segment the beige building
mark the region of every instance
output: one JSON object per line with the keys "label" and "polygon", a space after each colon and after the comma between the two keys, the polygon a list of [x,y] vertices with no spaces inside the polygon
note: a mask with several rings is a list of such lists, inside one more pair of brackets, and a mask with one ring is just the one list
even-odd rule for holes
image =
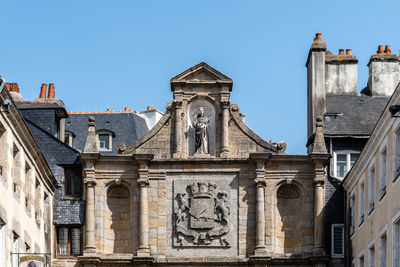
{"label": "beige building", "polygon": [[346,192],[347,204],[348,259],[349,265],[361,267],[366,266],[388,266],[396,267],[400,266],[400,184],[400,120],[396,111],[390,108],[400,103],[400,86],[398,86],[382,114],[371,136],[359,158],[344,180],[343,184]]}
{"label": "beige building", "polygon": [[[52,212],[53,196],[56,182],[42,154],[27,127],[21,115],[17,109],[8,90],[2,89],[0,97],[0,267],[25,266],[33,260],[41,260],[45,256],[49,267],[51,259],[49,254],[52,250],[53,240],[52,229]],[[23,262],[24,256],[30,255],[30,261]],[[13,84],[14,89],[17,90],[18,84]]]}
{"label": "beige building", "polygon": [[183,266],[193,265],[226,266],[324,266],[329,262],[324,250],[324,197],[325,169],[329,156],[326,152],[322,131],[322,118],[317,118],[316,133],[310,153],[306,155],[289,155],[285,153],[286,143],[268,143],[254,133],[244,122],[238,106],[229,102],[233,83],[230,78],[204,63],[200,63],[171,79],[173,102],[166,104],[166,112],[155,126],[139,140],[130,144],[118,144],[119,154],[100,154],[97,146],[95,122],[93,117],[89,118],[87,141],[81,157],[84,173],[86,208],[86,220],[84,230],[84,254],[78,257],[78,263],[84,266],[130,266],[134,265]]}

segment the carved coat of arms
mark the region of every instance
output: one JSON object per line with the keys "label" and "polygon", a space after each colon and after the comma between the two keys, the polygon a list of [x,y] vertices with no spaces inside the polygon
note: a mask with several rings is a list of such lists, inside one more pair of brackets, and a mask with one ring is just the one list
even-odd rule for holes
{"label": "carved coat of arms", "polygon": [[225,237],[230,230],[229,221],[230,210],[228,196],[226,192],[217,190],[217,185],[211,182],[202,181],[193,183],[187,186],[185,191],[180,192],[175,195],[174,207],[175,217],[175,231],[178,245],[182,246],[184,239],[194,246],[208,246],[212,244],[213,240],[219,239],[220,246],[229,247],[230,245],[228,241]]}

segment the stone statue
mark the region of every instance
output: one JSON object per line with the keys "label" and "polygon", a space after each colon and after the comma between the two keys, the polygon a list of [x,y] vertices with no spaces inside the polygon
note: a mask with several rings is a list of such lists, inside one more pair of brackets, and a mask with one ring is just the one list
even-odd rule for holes
{"label": "stone statue", "polygon": [[209,154],[209,119],[205,116],[203,107],[198,107],[198,112],[197,116],[195,113],[194,118],[195,138],[195,154]]}

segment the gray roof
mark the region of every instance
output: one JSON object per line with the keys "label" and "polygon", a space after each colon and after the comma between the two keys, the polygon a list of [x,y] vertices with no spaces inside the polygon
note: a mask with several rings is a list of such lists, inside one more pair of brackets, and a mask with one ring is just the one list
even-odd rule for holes
{"label": "gray roof", "polygon": [[390,97],[372,97],[364,95],[335,95],[335,96],[326,96],[326,108],[324,132],[325,136],[369,136],[387,104]]}
{"label": "gray roof", "polygon": [[73,114],[69,114],[69,118],[66,119],[66,130],[72,132],[74,136],[73,140],[72,147],[80,151],[83,151],[87,137],[88,125],[88,120],[89,116],[95,117],[96,131],[105,130],[112,132],[112,151],[100,151],[101,154],[117,154],[116,148],[118,144],[123,143],[129,146],[135,142],[145,134],[149,130],[144,119],[132,112],[122,113],[93,113]]}

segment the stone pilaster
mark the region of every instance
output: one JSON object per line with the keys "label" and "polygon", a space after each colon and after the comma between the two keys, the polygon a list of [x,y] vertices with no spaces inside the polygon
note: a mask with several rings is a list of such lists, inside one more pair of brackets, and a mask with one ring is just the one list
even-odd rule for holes
{"label": "stone pilaster", "polygon": [[176,158],[180,158],[182,154],[182,120],[181,116],[182,112],[182,100],[177,99],[173,101],[174,107],[175,115],[174,113],[175,121],[175,147],[173,157]]}
{"label": "stone pilaster", "polygon": [[221,146],[221,156],[226,157],[227,157],[229,150],[228,146],[229,142],[228,126],[229,118],[229,107],[230,103],[229,100],[223,100],[221,101],[222,113],[222,125]]}
{"label": "stone pilaster", "polygon": [[324,189],[325,181],[325,169],[321,161],[317,161],[315,164],[314,193],[314,246],[313,250],[314,254],[319,255],[325,255],[324,244],[324,228],[325,214],[324,210],[325,198],[325,187]]}
{"label": "stone pilaster", "polygon": [[148,203],[148,196],[147,192],[149,185],[149,177],[148,162],[153,158],[153,154],[137,154],[133,156],[138,160],[139,164],[139,178],[137,181],[139,188],[139,229],[138,233],[139,239],[139,247],[136,254],[137,256],[142,257],[150,256],[149,241],[149,231],[148,220],[149,216]]}

